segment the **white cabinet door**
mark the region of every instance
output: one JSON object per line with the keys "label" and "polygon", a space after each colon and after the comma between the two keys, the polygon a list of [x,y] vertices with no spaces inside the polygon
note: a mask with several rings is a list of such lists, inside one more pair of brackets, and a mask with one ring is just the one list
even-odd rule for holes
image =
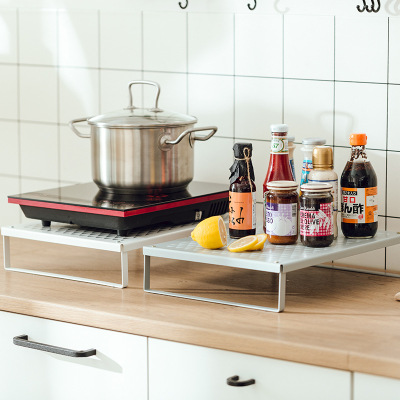
{"label": "white cabinet door", "polygon": [[[104,400],[119,399],[117,400],[147,400],[147,338],[126,334],[9,313],[0,311],[0,399],[9,400]],[[31,341],[77,350],[96,349],[96,355],[85,358],[75,358],[18,346],[13,344],[13,337],[26,334]]]}
{"label": "white cabinet door", "polygon": [[[342,371],[290,362],[182,344],[149,338],[149,400],[254,400],[351,400],[351,373]],[[236,387],[227,385],[227,378],[238,375],[241,380],[255,379],[255,384],[241,387]]]}
{"label": "white cabinet door", "polygon": [[354,400],[400,400],[400,380],[394,379],[359,373],[354,373]]}

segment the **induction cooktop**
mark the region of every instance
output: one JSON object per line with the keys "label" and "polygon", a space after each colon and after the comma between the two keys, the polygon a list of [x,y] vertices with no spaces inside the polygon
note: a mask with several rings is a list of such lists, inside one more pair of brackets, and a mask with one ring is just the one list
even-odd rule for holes
{"label": "induction cooktop", "polygon": [[227,185],[202,182],[191,182],[186,190],[169,194],[133,195],[112,194],[99,190],[95,183],[91,182],[40,191],[8,196],[8,203],[19,204],[26,218],[41,220],[43,226],[50,226],[52,222],[68,223],[86,227],[116,230],[119,235],[124,236],[128,235],[130,230],[146,226],[160,224],[181,224],[198,221],[211,216],[225,214],[228,210],[228,189]]}

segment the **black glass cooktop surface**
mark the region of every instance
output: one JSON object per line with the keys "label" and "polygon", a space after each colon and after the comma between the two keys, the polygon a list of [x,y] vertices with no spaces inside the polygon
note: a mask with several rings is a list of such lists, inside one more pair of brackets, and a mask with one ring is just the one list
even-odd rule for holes
{"label": "black glass cooktop surface", "polygon": [[44,226],[50,225],[51,221],[58,222],[63,222],[90,227],[117,230],[119,234],[126,234],[128,230],[144,226],[164,223],[181,224],[203,219],[210,216],[224,214],[228,209],[228,189],[227,185],[202,182],[192,182],[184,191],[167,194],[162,193],[149,195],[113,194],[102,191],[92,182],[39,191],[8,196],[9,203],[19,204],[26,217],[41,220]]}

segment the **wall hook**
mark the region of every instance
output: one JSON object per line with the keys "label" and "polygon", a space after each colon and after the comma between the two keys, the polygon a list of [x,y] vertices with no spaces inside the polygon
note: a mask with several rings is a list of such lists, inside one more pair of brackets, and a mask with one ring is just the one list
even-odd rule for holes
{"label": "wall hook", "polygon": [[366,2],[367,1],[363,0],[363,8],[360,7],[360,5],[356,5],[358,6],[356,7],[359,12],[362,12],[366,10],[367,8]]}
{"label": "wall hook", "polygon": [[253,7],[249,4],[248,3],[248,7],[250,10],[254,10],[255,9],[257,5],[257,1],[255,0],[254,0],[254,6]]}
{"label": "wall hook", "polygon": [[375,7],[375,3],[374,0],[371,0],[371,8],[367,7],[366,10],[368,12],[373,12],[377,13],[380,9],[380,0],[377,0],[378,5],[376,9]]}
{"label": "wall hook", "polygon": [[186,9],[188,6],[188,0],[186,0],[186,4],[184,5],[183,6],[182,2],[180,2],[178,3],[181,9]]}

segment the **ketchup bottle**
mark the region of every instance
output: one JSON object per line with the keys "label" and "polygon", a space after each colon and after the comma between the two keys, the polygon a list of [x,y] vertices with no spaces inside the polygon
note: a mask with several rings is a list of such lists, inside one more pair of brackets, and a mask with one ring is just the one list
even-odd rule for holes
{"label": "ketchup bottle", "polygon": [[263,228],[266,233],[265,207],[266,205],[266,196],[268,192],[267,185],[270,181],[295,181],[289,161],[289,153],[287,136],[288,130],[288,126],[285,124],[275,124],[271,126],[271,135],[272,135],[269,165],[263,187],[264,209]]}

